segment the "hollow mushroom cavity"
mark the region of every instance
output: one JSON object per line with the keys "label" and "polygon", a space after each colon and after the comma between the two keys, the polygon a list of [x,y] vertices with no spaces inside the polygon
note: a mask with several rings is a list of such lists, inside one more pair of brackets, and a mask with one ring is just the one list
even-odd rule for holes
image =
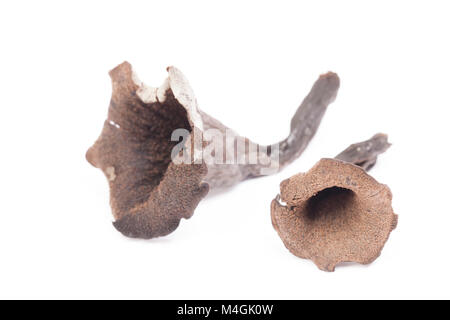
{"label": "hollow mushroom cavity", "polygon": [[[107,118],[100,136],[86,154],[88,162],[103,171],[107,178],[110,189],[110,201],[116,229],[127,236],[147,239],[166,235],[174,231],[182,218],[190,218],[201,199],[212,189],[228,187],[247,179],[275,173],[300,156],[314,135],[329,104],[334,101],[339,87],[339,78],[332,72],[320,76],[292,118],[289,136],[280,142],[269,146],[262,146],[238,135],[220,122],[199,109],[192,89],[183,74],[174,67],[167,68],[168,77],[159,88],[150,87],[141,82],[129,63],[124,62],[109,72],[112,82],[112,94]],[[206,161],[204,154],[211,146],[203,138],[212,132],[226,137],[221,156],[225,161]],[[248,161],[255,155],[269,161]],[[189,156],[190,161],[175,161],[182,156]],[[184,135],[173,134],[181,131]],[[218,152],[209,152],[213,155]]]}

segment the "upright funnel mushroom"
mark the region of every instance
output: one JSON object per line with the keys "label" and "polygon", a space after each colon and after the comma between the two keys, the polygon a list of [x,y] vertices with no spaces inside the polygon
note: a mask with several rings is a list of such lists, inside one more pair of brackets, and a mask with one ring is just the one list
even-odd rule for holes
{"label": "upright funnel mushroom", "polygon": [[[316,131],[327,107],[335,99],[339,84],[339,79],[336,74],[330,73],[320,76],[292,119],[290,135],[279,144],[263,147],[245,138],[239,136],[215,119],[198,109],[196,98],[187,80],[179,70],[173,67],[167,68],[168,77],[159,88],[148,87],[139,80],[129,63],[125,62],[110,71],[113,89],[107,120],[99,138],[86,154],[87,160],[94,166],[101,169],[109,181],[112,212],[115,219],[114,226],[122,233],[127,236],[147,239],[166,235],[174,231],[178,226],[181,218],[190,218],[199,202],[212,188],[228,187],[246,179],[276,172],[299,156],[306,147]],[[255,152],[273,160],[269,169],[266,164],[237,160],[233,162],[219,163],[205,161],[201,155],[208,146],[205,142],[196,143],[198,137],[212,129],[223,134],[232,134],[233,139],[226,141],[225,156],[235,155],[234,145],[247,159]],[[191,163],[179,163],[174,161],[173,152],[180,142],[172,137],[176,129],[184,129],[189,134],[183,142],[183,151],[194,157]],[[244,144],[236,143],[243,140]]]}
{"label": "upright funnel mushroom", "polygon": [[[299,257],[312,260],[323,271],[334,271],[336,265],[341,262],[356,262],[367,265],[378,257],[391,231],[397,226],[397,216],[393,211],[391,204],[392,196],[390,189],[385,185],[379,183],[367,173],[362,167],[369,167],[375,163],[377,155],[385,151],[389,146],[386,135],[378,134],[369,140],[352,145],[339,155],[337,159],[322,159],[311,169],[306,173],[297,174],[281,183],[281,195],[271,202],[271,213],[272,223],[285,245],[293,254]],[[280,200],[286,203],[281,205]],[[354,164],[361,164],[361,167]]]}

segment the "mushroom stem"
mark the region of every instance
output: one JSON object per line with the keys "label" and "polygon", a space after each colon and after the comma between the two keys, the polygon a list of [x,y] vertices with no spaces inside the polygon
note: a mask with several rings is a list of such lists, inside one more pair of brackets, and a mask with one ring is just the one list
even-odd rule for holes
{"label": "mushroom stem", "polygon": [[351,163],[357,165],[361,167],[367,171],[373,167],[377,160],[377,156],[382,153],[386,151],[391,145],[388,141],[388,136],[382,133],[378,133],[368,140],[362,142],[356,143],[351,145],[335,157],[335,159],[340,160]]}
{"label": "mushroom stem", "polygon": [[[320,76],[313,86],[310,92],[305,98],[293,117],[290,126],[290,133],[288,137],[278,143],[280,150],[280,169],[289,164],[301,155],[315,134],[329,104],[335,100],[340,83],[339,77],[335,73],[329,72]],[[272,149],[277,145],[271,145]]]}
{"label": "mushroom stem", "polygon": [[[269,146],[263,146],[243,137],[236,135],[234,139],[230,144],[234,146],[238,140],[245,141],[246,144],[244,152],[247,160],[254,155],[252,152],[257,153],[259,159],[266,159],[269,163],[250,163],[246,161],[242,164],[229,165],[225,164],[216,165],[214,164],[208,164],[208,174],[205,180],[210,186],[211,189],[231,186],[243,180],[273,174],[278,172],[299,157],[306,148],[314,136],[318,128],[328,106],[335,100],[340,83],[339,77],[335,73],[329,72],[320,76],[311,89],[309,93],[298,108],[291,121],[290,126],[290,134],[283,140]],[[200,111],[205,129],[217,129],[223,134],[230,129],[215,119],[205,113]],[[234,148],[231,148],[225,152],[235,152]]]}

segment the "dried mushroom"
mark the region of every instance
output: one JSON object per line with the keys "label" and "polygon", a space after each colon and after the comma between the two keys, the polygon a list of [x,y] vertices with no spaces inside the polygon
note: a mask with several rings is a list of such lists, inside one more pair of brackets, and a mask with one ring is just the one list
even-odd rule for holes
{"label": "dried mushroom", "polygon": [[391,232],[397,226],[397,216],[393,211],[391,203],[392,197],[390,189],[385,185],[379,183],[362,168],[369,168],[376,162],[376,157],[390,146],[385,135],[379,134],[366,141],[352,145],[339,155],[337,159],[322,159],[306,173],[297,174],[281,183],[281,194],[271,202],[271,213],[272,223],[285,245],[290,252],[299,257],[312,260],[323,271],[334,271],[337,264],[344,262],[370,263],[378,257]]}
{"label": "dried mushroom", "polygon": [[[159,88],[148,87],[139,80],[129,63],[125,62],[110,71],[113,90],[107,119],[99,138],[86,154],[87,160],[94,166],[101,169],[108,179],[110,188],[110,202],[115,220],[114,225],[120,232],[127,236],[147,239],[167,235],[176,229],[181,218],[190,218],[199,202],[211,189],[231,186],[243,180],[277,172],[298,157],[306,147],[316,131],[328,105],[335,99],[339,85],[339,79],[336,74],[330,73],[320,76],[292,119],[290,134],[285,140],[270,146],[261,146],[242,137],[199,109],[193,91],[180,71],[173,67],[167,68],[168,77]],[[206,143],[204,137],[211,132],[229,137],[222,146],[211,151],[210,144]],[[207,151],[215,157],[215,161],[207,161],[203,155]],[[178,129],[186,133],[183,137],[173,135]],[[270,161],[248,161],[256,156]],[[178,161],[187,155],[190,161]]]}

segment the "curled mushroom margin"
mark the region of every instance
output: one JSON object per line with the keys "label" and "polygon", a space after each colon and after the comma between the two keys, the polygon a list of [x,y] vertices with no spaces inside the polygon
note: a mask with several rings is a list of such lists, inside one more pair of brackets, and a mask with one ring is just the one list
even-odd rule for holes
{"label": "curled mushroom margin", "polygon": [[[332,72],[320,76],[298,109],[291,121],[290,133],[286,139],[270,146],[261,146],[238,135],[214,118],[199,110],[195,96],[187,80],[179,70],[173,67],[167,68],[168,77],[159,88],[150,87],[141,82],[127,61],[110,71],[113,87],[108,116],[100,136],[86,154],[87,159],[93,166],[102,170],[108,179],[110,190],[110,202],[115,220],[114,225],[118,231],[129,237],[148,239],[167,235],[175,230],[182,218],[190,218],[201,199],[212,189],[228,187],[247,179],[275,173],[300,156],[314,135],[329,104],[334,101],[339,87],[339,78]],[[246,143],[244,153],[247,158],[249,150],[264,150],[269,158],[275,147],[279,152],[276,169],[268,172],[265,165],[244,163],[210,164],[201,159],[197,161],[196,156],[206,148],[204,143],[196,144],[195,140],[207,129],[215,129],[222,133],[233,132],[235,139],[231,142],[234,146],[236,139],[244,139]],[[192,163],[173,163],[172,152],[179,141],[173,141],[172,135],[175,129],[183,129],[189,132],[184,148],[195,158]]]}
{"label": "curled mushroom margin", "polygon": [[310,259],[323,271],[334,271],[337,264],[344,262],[356,262],[362,264],[369,264],[379,256],[391,232],[397,227],[398,216],[393,212],[391,190],[385,185],[379,183],[362,168],[372,168],[378,155],[390,147],[385,134],[377,134],[369,140],[352,145],[334,159],[322,159],[306,173],[300,173],[282,182],[280,186],[281,192],[271,203],[271,217],[273,226],[289,251],[300,258]]}

